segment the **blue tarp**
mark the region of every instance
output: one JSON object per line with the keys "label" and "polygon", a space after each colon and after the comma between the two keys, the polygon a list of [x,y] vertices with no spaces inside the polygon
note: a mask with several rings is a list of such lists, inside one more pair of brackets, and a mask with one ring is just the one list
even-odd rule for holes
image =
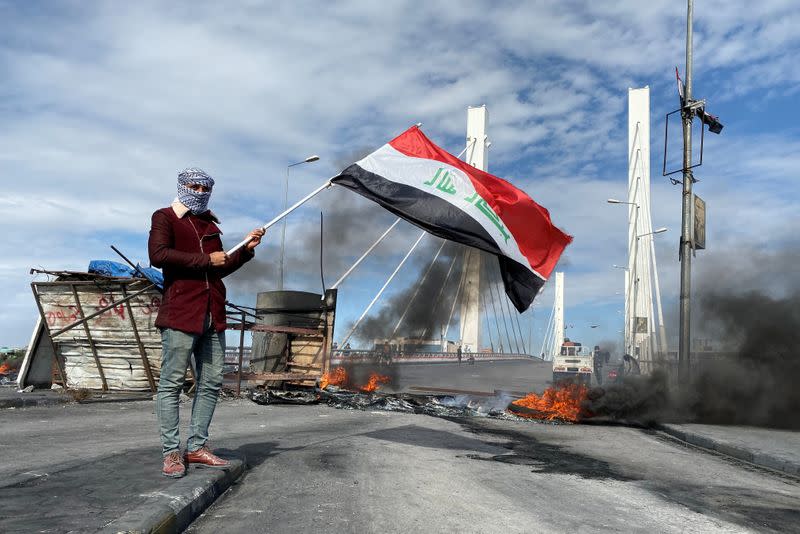
{"label": "blue tarp", "polygon": [[144,267],[137,264],[136,270],[127,265],[109,260],[92,260],[89,265],[88,272],[111,277],[132,278],[134,277],[145,278],[156,285],[159,289],[163,289],[163,274],[158,270],[151,267]]}
{"label": "blue tarp", "polygon": [[113,277],[119,277],[128,278],[133,277],[134,271],[132,268],[124,264],[107,260],[92,260],[89,265],[88,272]]}
{"label": "blue tarp", "polygon": [[163,274],[158,270],[154,268],[150,267],[144,267],[137,263],[137,268],[140,274],[156,285],[159,289],[163,289],[164,282],[163,278]]}

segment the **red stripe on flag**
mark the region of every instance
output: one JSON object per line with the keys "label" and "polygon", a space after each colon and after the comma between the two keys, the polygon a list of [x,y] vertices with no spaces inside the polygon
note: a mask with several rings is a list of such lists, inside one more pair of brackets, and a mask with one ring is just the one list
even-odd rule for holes
{"label": "red stripe on flag", "polygon": [[548,210],[535,202],[524,192],[506,181],[470,165],[442,149],[429,140],[416,125],[412,127],[388,143],[396,150],[410,157],[424,158],[442,162],[462,170],[469,178],[478,193],[500,218],[513,235],[523,256],[529,261],[532,269],[547,279],[550,275],[566,246],[572,241],[572,237],[566,234],[552,224]]}

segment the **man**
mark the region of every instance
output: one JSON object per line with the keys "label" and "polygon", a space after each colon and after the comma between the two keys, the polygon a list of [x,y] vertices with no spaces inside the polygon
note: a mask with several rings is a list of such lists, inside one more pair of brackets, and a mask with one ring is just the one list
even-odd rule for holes
{"label": "man", "polygon": [[592,353],[593,357],[593,361],[594,375],[598,385],[602,387],[603,381],[603,356],[599,346],[596,344]]}
{"label": "man", "polygon": [[637,375],[641,374],[640,366],[638,360],[629,354],[625,353],[623,356],[623,362],[621,366],[622,370],[625,375]]}
{"label": "man", "polygon": [[[223,250],[217,218],[207,207],[214,184],[214,179],[200,169],[188,168],[178,174],[177,196],[171,206],[157,210],[153,215],[148,245],[151,264],[162,269],[164,277],[164,296],[154,325],[160,329],[162,338],[162,360],[156,407],[164,460],[162,475],[177,478],[185,475],[187,463],[227,468],[231,463],[215,455],[206,445],[209,427],[221,388],[225,348],[226,313],[225,307],[226,291],[222,279],[235,271],[254,256],[254,251],[265,232],[260,228],[248,234],[252,241],[229,257]],[[192,409],[190,431],[185,458],[180,455],[179,418],[179,398],[191,354],[194,352],[197,384]]]}

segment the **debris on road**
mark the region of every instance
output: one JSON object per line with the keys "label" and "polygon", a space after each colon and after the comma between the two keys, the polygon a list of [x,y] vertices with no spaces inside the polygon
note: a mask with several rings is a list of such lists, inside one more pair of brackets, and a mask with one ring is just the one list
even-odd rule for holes
{"label": "debris on road", "polygon": [[515,416],[505,411],[505,406],[511,401],[510,397],[499,402],[496,398],[482,399],[473,399],[466,396],[436,396],[405,394],[364,393],[344,390],[330,387],[319,391],[321,400],[334,408],[362,410],[380,410],[405,413],[421,414],[439,417],[490,417],[504,419],[516,419]]}
{"label": "debris on road", "polygon": [[248,397],[254,402],[261,405],[280,404],[307,405],[320,403],[320,395],[314,391],[302,390],[286,390],[260,389],[248,390]]}

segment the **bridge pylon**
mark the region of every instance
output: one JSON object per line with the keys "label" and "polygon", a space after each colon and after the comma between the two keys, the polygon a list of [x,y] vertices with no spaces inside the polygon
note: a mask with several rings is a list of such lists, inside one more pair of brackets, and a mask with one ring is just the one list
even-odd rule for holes
{"label": "bridge pylon", "polygon": [[[480,352],[480,278],[482,253],[467,254],[464,266],[464,279],[463,298],[460,311],[460,342],[464,350],[475,352]],[[467,133],[465,159],[468,164],[484,171],[488,171],[488,138],[486,132],[488,124],[488,109],[484,105],[477,107],[469,107],[467,115]]]}

